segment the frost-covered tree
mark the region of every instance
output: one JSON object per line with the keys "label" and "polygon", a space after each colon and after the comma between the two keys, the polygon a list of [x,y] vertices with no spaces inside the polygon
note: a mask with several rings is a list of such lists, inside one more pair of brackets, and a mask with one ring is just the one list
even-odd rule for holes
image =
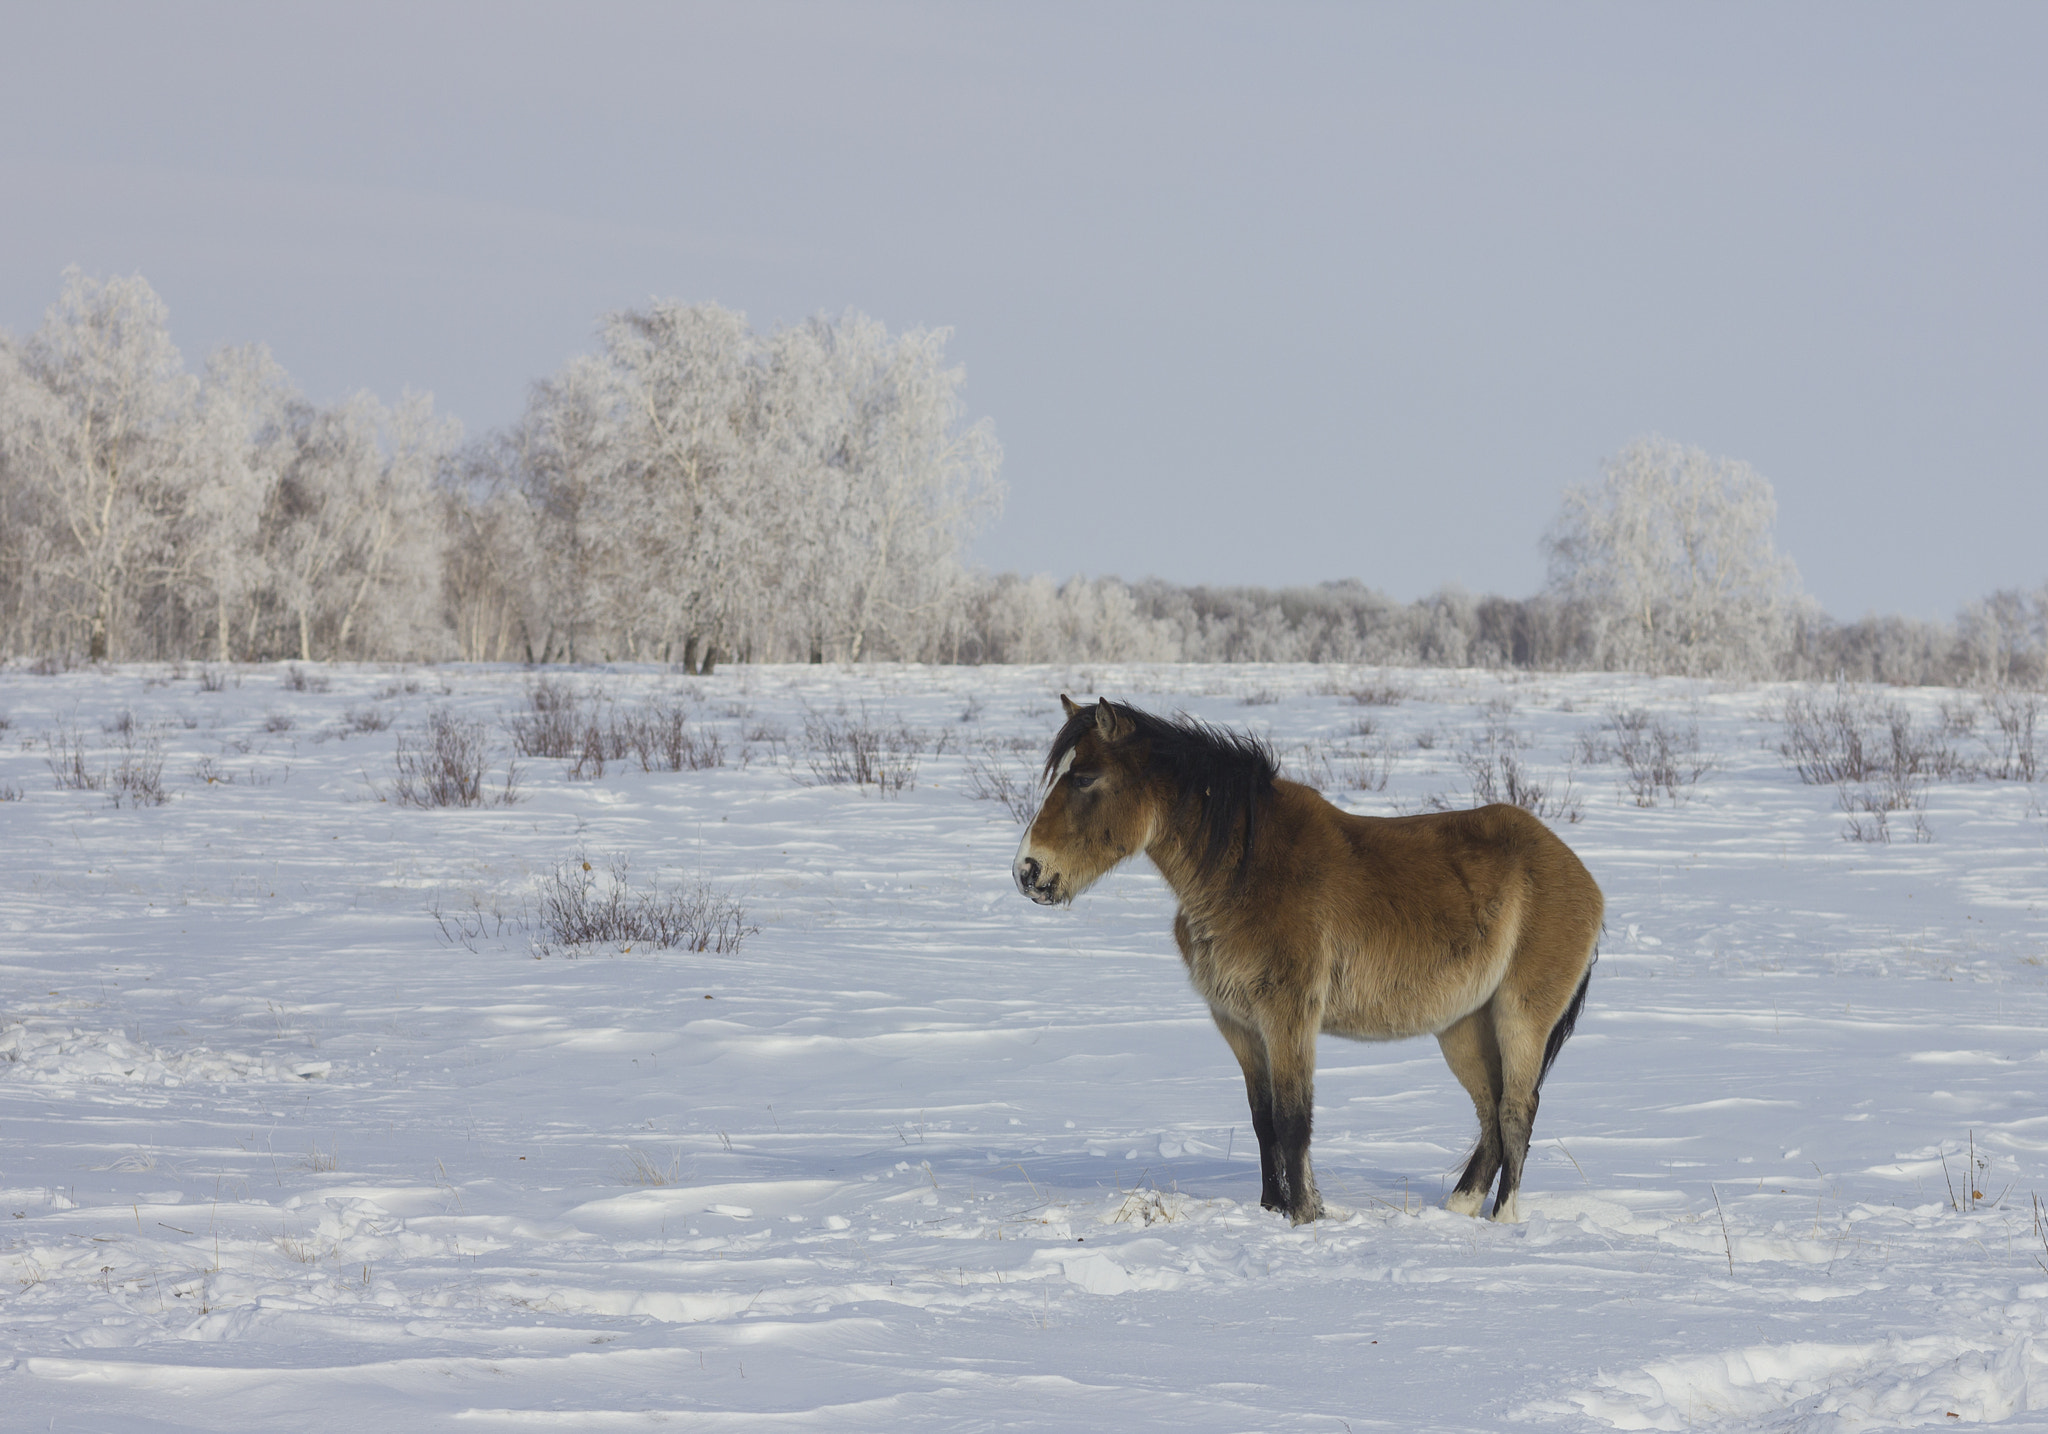
{"label": "frost-covered tree", "polygon": [[937,656],[943,629],[965,606],[958,555],[966,540],[1000,506],[1000,451],[988,422],[966,423],[958,391],[965,373],[944,363],[945,330],[917,330],[892,338],[878,321],[850,313],[835,321],[815,320],[779,345],[773,370],[806,396],[808,415],[776,427],[788,470],[776,487],[793,491],[783,500],[803,521],[791,532],[803,582],[798,601],[820,650],[853,662],[880,650],[897,657]]}
{"label": "frost-covered tree", "polygon": [[265,564],[262,527],[291,448],[287,424],[296,396],[282,368],[262,346],[220,350],[208,363],[194,420],[191,478],[173,528],[173,577],[178,600],[202,628],[210,617],[214,658],[230,661],[237,617],[246,628],[270,575]]}
{"label": "frost-covered tree", "polygon": [[291,647],[301,659],[396,655],[435,655],[440,618],[441,552],[434,474],[456,436],[451,424],[434,416],[430,398],[409,396],[391,411],[365,393],[326,409],[299,404],[290,421],[290,447],[265,524],[268,570],[277,605],[288,622]]}
{"label": "frost-covered tree", "polygon": [[1604,666],[1663,673],[1733,674],[1769,671],[1785,651],[1801,593],[1795,566],[1775,551],[1770,532],[1777,511],[1771,484],[1747,464],[1653,437],[1635,442],[1607,464],[1601,482],[1566,489],[1562,511],[1546,541],[1553,594],[1580,607],[1596,631],[1596,655]]}
{"label": "frost-covered tree", "polygon": [[42,326],[15,357],[0,393],[0,457],[15,495],[12,505],[33,526],[45,631],[62,646],[83,635],[88,655],[95,660],[130,655],[130,624],[138,617],[140,596],[174,566],[174,521],[193,474],[193,401],[197,388],[170,339],[165,305],[140,276],[94,281],[73,268]]}

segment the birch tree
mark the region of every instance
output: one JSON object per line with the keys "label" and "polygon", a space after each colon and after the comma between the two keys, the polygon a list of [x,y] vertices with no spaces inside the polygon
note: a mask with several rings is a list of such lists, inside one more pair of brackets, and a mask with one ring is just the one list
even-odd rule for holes
{"label": "birch tree", "polygon": [[821,553],[815,602],[847,661],[860,661],[878,641],[904,656],[927,655],[932,635],[965,606],[957,557],[967,538],[1000,507],[1000,451],[988,422],[966,424],[958,393],[965,372],[943,362],[947,330],[915,330],[892,340],[879,322],[851,312],[835,322],[813,320],[808,348],[824,372],[814,389],[823,410],[814,430],[822,459],[809,474],[805,502],[818,516],[812,540]]}
{"label": "birch tree", "polygon": [[1777,510],[1771,485],[1748,464],[1652,437],[1635,442],[1607,464],[1600,483],[1567,488],[1562,511],[1546,540],[1553,593],[1586,609],[1596,624],[1599,657],[1609,667],[1679,674],[1749,674],[1767,670],[1784,650],[1800,594],[1797,568],[1772,545],[1771,531]]}
{"label": "birch tree", "polygon": [[20,356],[20,370],[31,382],[12,382],[1,440],[8,469],[39,514],[47,537],[48,597],[60,605],[55,615],[64,626],[83,631],[92,660],[126,655],[137,594],[170,569],[172,524],[190,468],[193,427],[188,418],[196,388],[169,336],[166,306],[140,276],[97,281],[68,269],[62,294]]}
{"label": "birch tree", "polygon": [[299,405],[292,418],[292,452],[281,473],[267,523],[271,578],[299,658],[351,656],[372,645],[386,654],[418,655],[429,646],[430,606],[440,591],[440,554],[434,486],[435,467],[454,440],[451,428],[432,414],[431,400],[411,395],[392,411],[365,393],[328,409]]}
{"label": "birch tree", "polygon": [[263,559],[262,524],[290,452],[287,418],[296,399],[287,376],[264,347],[252,346],[219,351],[209,360],[195,420],[191,478],[175,526],[173,576],[185,605],[199,615],[211,614],[215,660],[231,661],[235,617],[248,615],[269,577]]}

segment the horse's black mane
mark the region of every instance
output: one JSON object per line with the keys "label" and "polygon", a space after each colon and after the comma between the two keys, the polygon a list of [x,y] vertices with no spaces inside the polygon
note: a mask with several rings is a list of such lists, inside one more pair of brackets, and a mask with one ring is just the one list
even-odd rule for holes
{"label": "horse's black mane", "polygon": [[[1251,857],[1259,814],[1278,774],[1278,762],[1265,742],[1250,734],[1209,725],[1184,714],[1170,720],[1121,703],[1107,704],[1136,730],[1130,740],[1146,743],[1146,770],[1167,779],[1178,795],[1178,815],[1198,826],[1201,869],[1212,872],[1228,854],[1233,842],[1242,837],[1237,869],[1243,872]],[[1044,765],[1044,776],[1049,778],[1063,758],[1097,722],[1095,707],[1084,706],[1068,719],[1057,735]]]}

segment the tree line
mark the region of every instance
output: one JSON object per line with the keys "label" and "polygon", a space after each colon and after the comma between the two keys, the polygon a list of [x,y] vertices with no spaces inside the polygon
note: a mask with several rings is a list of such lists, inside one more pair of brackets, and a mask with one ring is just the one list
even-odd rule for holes
{"label": "tree line", "polygon": [[659,302],[605,317],[596,348],[533,386],[517,423],[471,442],[423,396],[312,404],[261,346],[220,350],[193,376],[171,340],[165,305],[140,276],[96,280],[72,270],[40,329],[22,341],[0,333],[0,657],[62,659],[656,661],[703,673],[723,661],[1291,661],[1621,670],[1729,676],[1832,677],[1906,683],[2040,683],[2048,679],[2048,590],[1996,592],[1944,624],[1881,616],[1840,624],[1820,612],[1772,541],[1772,487],[1748,465],[1652,437],[1628,445],[1593,482],[1569,489],[1545,541],[1550,581],[1526,599],[1447,590],[1404,604],[1356,580],[1276,590],[980,573],[965,563],[966,544],[1000,509],[1000,450],[988,421],[968,419],[942,329],[894,334],[852,311],[761,334],[720,305]]}

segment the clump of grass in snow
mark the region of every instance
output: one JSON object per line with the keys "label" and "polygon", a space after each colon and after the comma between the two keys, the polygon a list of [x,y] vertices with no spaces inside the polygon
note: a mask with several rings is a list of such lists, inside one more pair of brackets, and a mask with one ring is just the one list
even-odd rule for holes
{"label": "clump of grass in snow", "polygon": [[682,1183],[681,1149],[677,1147],[667,1152],[669,1159],[663,1164],[658,1157],[641,1148],[628,1148],[626,1166],[618,1172],[618,1179],[625,1185],[649,1187],[664,1187]]}

